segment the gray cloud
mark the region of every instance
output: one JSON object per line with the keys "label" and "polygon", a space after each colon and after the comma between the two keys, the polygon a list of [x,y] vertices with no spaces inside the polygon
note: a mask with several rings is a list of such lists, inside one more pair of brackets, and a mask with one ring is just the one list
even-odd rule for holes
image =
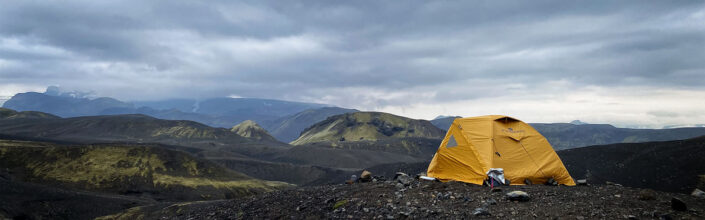
{"label": "gray cloud", "polygon": [[[574,2],[554,1],[508,2],[486,1],[414,1],[410,2],[378,1],[211,1],[207,2],[193,1],[70,1],[52,2],[8,1],[0,9],[0,85],[13,85],[13,89],[55,85],[130,100],[187,97],[199,98],[230,95],[308,101],[324,101],[339,105],[364,109],[402,109],[412,116],[432,118],[431,114],[464,114],[460,112],[413,111],[415,104],[435,104],[469,101],[492,97],[505,98],[527,94],[544,99],[556,99],[558,94],[570,95],[576,91],[596,87],[618,91],[630,88],[685,90],[700,94],[705,84],[705,25],[705,4],[697,1],[608,1]],[[662,109],[646,110],[657,113]]]}

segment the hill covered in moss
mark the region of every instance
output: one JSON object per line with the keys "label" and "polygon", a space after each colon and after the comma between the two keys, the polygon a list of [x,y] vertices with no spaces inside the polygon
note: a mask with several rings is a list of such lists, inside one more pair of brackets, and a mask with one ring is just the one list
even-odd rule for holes
{"label": "hill covered in moss", "polygon": [[253,138],[257,140],[276,141],[276,139],[272,136],[263,128],[255,122],[250,120],[247,120],[229,129],[233,132],[243,137]]}
{"label": "hill covered in moss", "polygon": [[31,111],[19,111],[19,112],[11,109],[5,108],[0,108],[0,119],[21,119],[42,118],[58,118],[60,117],[50,114],[41,112]]}
{"label": "hill covered in moss", "polygon": [[319,142],[374,141],[396,138],[407,138],[411,137],[420,138],[442,138],[445,133],[433,125],[428,121],[422,120],[416,120],[387,113],[377,112],[355,112],[330,117],[325,120],[315,124],[303,131],[300,137],[290,144],[300,145]]}
{"label": "hill covered in moss", "polygon": [[49,143],[0,140],[0,167],[11,170],[14,177],[23,181],[72,189],[148,197],[156,200],[179,201],[233,198],[290,186],[284,183],[259,180],[224,168],[210,161],[194,157],[187,153],[148,145],[107,144],[99,145],[60,145]]}

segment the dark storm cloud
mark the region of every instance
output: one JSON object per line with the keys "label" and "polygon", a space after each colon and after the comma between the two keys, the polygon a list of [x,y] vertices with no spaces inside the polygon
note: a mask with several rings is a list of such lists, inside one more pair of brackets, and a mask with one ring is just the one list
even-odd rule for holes
{"label": "dark storm cloud", "polygon": [[[299,100],[309,100],[327,96],[340,96],[322,100],[344,100],[346,91],[378,93],[356,94],[354,102],[367,102],[376,105],[402,105],[409,100],[407,94],[433,91],[422,101],[448,101],[500,96],[528,91],[541,92],[532,86],[554,81],[568,81],[571,86],[654,86],[680,88],[696,88],[704,84],[705,58],[705,5],[698,1],[594,1],[588,2],[566,1],[408,1],[132,1],[55,1],[49,2],[5,1],[0,8],[0,79],[3,83],[41,85],[60,85],[71,88],[87,90],[128,100],[173,97],[202,97],[232,95]],[[386,93],[399,93],[398,98],[369,100]]]}

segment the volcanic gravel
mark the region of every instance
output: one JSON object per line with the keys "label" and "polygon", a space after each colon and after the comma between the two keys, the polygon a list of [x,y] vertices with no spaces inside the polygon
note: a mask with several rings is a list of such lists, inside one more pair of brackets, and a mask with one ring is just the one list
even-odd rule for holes
{"label": "volcanic gravel", "polygon": [[[240,199],[178,204],[165,207],[146,207],[142,209],[143,217],[165,219],[328,219],[332,218],[365,219],[420,219],[435,218],[465,219],[469,218],[490,219],[705,219],[705,201],[685,194],[661,192],[645,189],[630,188],[617,185],[561,186],[534,185],[524,186],[505,186],[499,189],[492,190],[488,187],[456,182],[443,183],[439,182],[414,180],[410,185],[404,186],[395,181],[385,181],[353,184],[349,185],[334,185],[303,187],[261,194]],[[531,200],[522,202],[507,200],[506,193],[517,190],[523,191],[529,194]],[[672,198],[683,201],[687,206],[687,211],[677,211],[672,208]],[[484,209],[486,215],[474,215],[477,208]]]}

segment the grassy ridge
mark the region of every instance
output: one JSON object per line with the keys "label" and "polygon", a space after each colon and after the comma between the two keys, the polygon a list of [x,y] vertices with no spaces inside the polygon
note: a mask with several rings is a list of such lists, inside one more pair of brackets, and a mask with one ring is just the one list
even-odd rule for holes
{"label": "grassy ridge", "polygon": [[0,167],[13,169],[26,181],[78,189],[125,194],[149,194],[160,200],[181,200],[229,198],[277,189],[289,185],[284,183],[259,180],[221,167],[211,162],[193,157],[187,153],[154,147],[122,145],[53,146],[46,143],[7,141],[0,141]]}
{"label": "grassy ridge", "polygon": [[315,124],[305,130],[300,137],[290,144],[301,145],[319,142],[367,141],[374,141],[395,138],[406,138],[410,137],[429,138],[440,138],[446,133],[432,125],[429,121],[412,119],[381,112],[354,112],[330,117],[325,120]]}

